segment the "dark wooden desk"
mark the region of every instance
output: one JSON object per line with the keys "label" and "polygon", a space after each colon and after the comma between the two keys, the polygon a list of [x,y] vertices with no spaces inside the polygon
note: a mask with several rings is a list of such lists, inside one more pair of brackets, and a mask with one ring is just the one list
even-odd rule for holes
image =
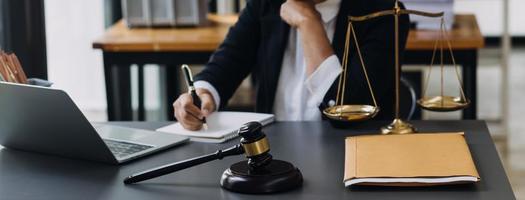
{"label": "dark wooden desk", "polygon": [[[202,64],[207,62],[210,56],[223,40],[228,30],[229,26],[236,22],[236,16],[223,16],[209,15],[212,25],[207,27],[166,29],[130,29],[121,21],[108,29],[105,34],[93,43],[93,48],[99,49],[103,51],[107,101],[108,105],[108,120],[133,120],[132,115],[130,73],[130,65],[138,64],[138,121],[144,120],[144,104],[143,65],[148,64],[159,64],[165,66],[167,78],[166,91],[169,105],[167,107],[171,109],[171,104],[178,95],[178,66],[184,63],[189,64]],[[458,64],[463,67],[463,77],[466,96],[471,99],[472,105],[463,111],[463,119],[476,119],[477,99],[477,49],[484,47],[484,41],[474,15],[457,15],[454,27],[450,33],[452,46]],[[434,42],[439,37],[439,31],[415,30],[410,30],[404,61],[405,64],[429,65]],[[445,63],[451,63],[451,59],[444,59]],[[167,114],[172,120],[172,111]]]}
{"label": "dark wooden desk", "polygon": [[[327,122],[289,122],[272,124],[264,129],[270,141],[272,155],[276,158],[292,162],[302,171],[304,178],[304,186],[293,191],[271,195],[248,195],[233,193],[220,188],[219,180],[222,173],[230,164],[243,159],[242,156],[226,158],[138,184],[126,186],[122,182],[123,178],[137,171],[203,154],[234,145],[238,141],[234,140],[223,144],[191,143],[140,159],[119,167],[36,154],[6,149],[0,150],[0,199],[48,199],[52,200],[71,199],[110,199],[115,200],[154,199],[158,200],[215,199],[248,199],[252,200],[265,199],[309,199],[313,200],[326,199],[362,199],[401,200],[420,199],[431,200],[435,199],[466,200],[508,200],[515,199],[514,195],[485,123],[481,121],[416,121],[412,123],[422,131],[465,131],[467,141],[482,181],[471,185],[409,188],[361,187],[351,189],[345,188],[342,181],[343,177],[344,140],[346,136],[375,132],[387,122],[371,122],[352,129],[342,130],[332,128]],[[128,122],[113,124],[146,129],[154,129],[167,124],[166,122]]]}

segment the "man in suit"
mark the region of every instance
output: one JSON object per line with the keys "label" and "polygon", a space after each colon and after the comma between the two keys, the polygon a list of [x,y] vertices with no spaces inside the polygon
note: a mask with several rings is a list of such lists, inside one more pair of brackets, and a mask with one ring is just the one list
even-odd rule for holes
{"label": "man in suit", "polygon": [[[201,109],[194,106],[190,95],[182,94],[174,103],[175,116],[187,130],[199,130],[202,126],[201,119],[214,111],[225,107],[228,101],[243,80],[250,74],[254,80],[256,92],[256,112],[274,113],[277,120],[322,120],[322,109],[334,104],[336,98],[338,78],[342,70],[341,61],[343,57],[346,30],[348,26],[348,16],[360,16],[382,10],[393,9],[395,0],[250,0],[241,14],[237,23],[231,28],[224,41],[211,57],[205,69],[195,77],[197,92],[202,102]],[[376,119],[392,119],[394,99],[394,17],[388,16],[363,22],[356,22],[354,26],[359,44],[374,92],[381,110]],[[350,46],[347,81],[344,104],[371,104],[372,101],[355,46]],[[400,19],[400,52],[403,52],[408,32],[409,23],[408,16],[404,15]]]}

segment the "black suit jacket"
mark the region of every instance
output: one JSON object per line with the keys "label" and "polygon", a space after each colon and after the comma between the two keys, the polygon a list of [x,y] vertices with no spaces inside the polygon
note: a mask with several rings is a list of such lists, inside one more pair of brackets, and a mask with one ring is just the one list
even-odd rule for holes
{"label": "black suit jacket", "polygon": [[[251,73],[254,80],[256,93],[256,112],[272,113],[274,100],[290,28],[280,17],[280,7],[284,0],[250,0],[241,14],[238,21],[229,31],[224,41],[214,53],[203,71],[197,75],[194,79],[209,81],[217,90],[221,99],[219,109],[224,108],[231,97],[242,81]],[[392,118],[394,98],[394,19],[392,15],[364,22],[354,23],[359,44],[373,89],[381,111],[375,119],[388,119]],[[333,50],[342,62],[346,31],[348,24],[348,16],[359,16],[381,10],[392,9],[394,5],[394,0],[342,0],[336,23],[335,33],[332,43]],[[352,45],[349,56],[349,61],[345,100],[345,104],[373,104],[368,88],[354,45]],[[405,15],[400,18],[400,49],[402,54],[405,45],[409,27],[409,17]],[[327,107],[329,101],[335,100],[337,91],[337,79],[325,96],[323,102],[319,107],[321,110]]]}

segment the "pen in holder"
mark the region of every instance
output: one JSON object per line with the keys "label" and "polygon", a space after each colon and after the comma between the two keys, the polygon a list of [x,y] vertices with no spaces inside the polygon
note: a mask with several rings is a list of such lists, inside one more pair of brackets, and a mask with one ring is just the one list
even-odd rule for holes
{"label": "pen in holder", "polygon": [[18,58],[14,53],[7,53],[1,50],[0,51],[0,81],[7,82],[33,85],[46,87],[50,87],[53,83],[42,79],[34,78],[30,78],[28,79]]}

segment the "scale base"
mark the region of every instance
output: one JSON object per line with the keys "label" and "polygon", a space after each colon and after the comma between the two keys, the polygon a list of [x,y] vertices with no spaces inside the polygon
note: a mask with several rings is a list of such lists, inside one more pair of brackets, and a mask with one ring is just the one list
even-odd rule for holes
{"label": "scale base", "polygon": [[281,192],[291,190],[302,185],[303,180],[301,172],[294,166],[290,163],[279,160],[272,160],[270,164],[259,170],[250,170],[247,161],[241,161],[230,166],[222,175],[220,183],[222,187],[233,192],[254,194],[271,193]]}
{"label": "scale base", "polygon": [[381,133],[384,134],[408,134],[417,132],[413,126],[407,122],[404,121],[400,119],[394,119],[394,121],[390,124],[386,126],[381,128]]}

